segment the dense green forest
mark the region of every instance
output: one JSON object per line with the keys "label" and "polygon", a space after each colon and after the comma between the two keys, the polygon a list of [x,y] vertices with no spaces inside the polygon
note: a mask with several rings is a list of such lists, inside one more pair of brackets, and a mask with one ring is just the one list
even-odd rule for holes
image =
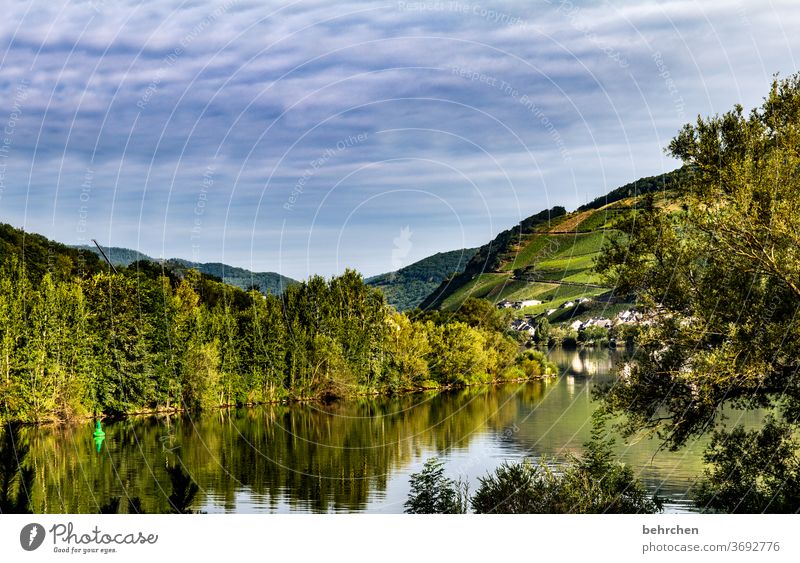
{"label": "dense green forest", "polygon": [[[518,343],[487,321],[495,312],[490,308],[477,310],[474,319],[413,321],[387,305],[383,293],[366,285],[353,270],[333,279],[314,277],[301,284],[290,285],[280,296],[243,291],[194,270],[175,271],[145,260],[113,273],[102,269],[93,255],[54,244],[32,254],[28,235],[24,252],[4,253],[0,267],[0,394],[4,419],[28,422],[63,420],[99,413],[118,414],[207,407],[453,386],[538,376],[553,369],[542,356],[520,355]],[[82,270],[69,263],[73,256],[88,259]],[[59,267],[52,269],[37,260],[50,256]],[[44,248],[46,239],[35,238]]]}
{"label": "dense green forest", "polygon": [[393,272],[383,274],[366,279],[366,284],[380,289],[386,297],[388,303],[400,311],[410,310],[416,307],[444,280],[450,276],[461,272],[476,253],[477,249],[462,249],[447,252],[437,253]]}

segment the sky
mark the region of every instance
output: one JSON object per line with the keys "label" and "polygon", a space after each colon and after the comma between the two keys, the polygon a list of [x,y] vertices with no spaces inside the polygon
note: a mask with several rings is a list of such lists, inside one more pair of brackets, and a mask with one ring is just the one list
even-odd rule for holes
{"label": "sky", "polygon": [[5,0],[0,34],[0,221],[70,244],[87,244],[93,237],[102,244],[132,248],[153,256],[217,262],[304,279],[313,274],[333,275],[353,267],[368,276],[396,269],[437,252],[479,246],[531,214],[558,204],[571,209],[624,183],[679,167],[663,150],[681,125],[702,115],[725,112],[738,102],[750,109],[761,102],[775,73],[786,76],[798,71],[800,14],[795,0],[619,1],[538,0],[476,3],[455,1],[363,2],[204,0]]}

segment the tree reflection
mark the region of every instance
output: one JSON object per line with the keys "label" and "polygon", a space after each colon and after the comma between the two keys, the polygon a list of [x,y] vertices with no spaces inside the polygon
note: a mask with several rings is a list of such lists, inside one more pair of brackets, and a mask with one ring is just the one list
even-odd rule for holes
{"label": "tree reflection", "polygon": [[0,513],[32,513],[30,496],[34,483],[34,470],[24,464],[29,452],[29,445],[21,438],[20,425],[10,422],[2,432],[2,439],[0,443]]}
{"label": "tree reflection", "polygon": [[[375,495],[384,492],[390,475],[409,466],[422,452],[444,453],[468,448],[474,436],[484,432],[500,434],[541,398],[546,383],[476,387],[451,392],[348,400],[325,405],[311,403],[233,410],[195,418],[160,419],[153,417],[127,420],[107,425],[103,456],[95,454],[93,444],[80,438],[85,428],[39,429],[32,455],[37,465],[48,468],[37,480],[34,491],[35,511],[77,513],[126,510],[130,513],[188,513],[205,500],[206,491],[213,496],[213,504],[226,511],[240,510],[241,490],[246,490],[249,501],[265,510],[290,509],[315,512],[363,510]],[[98,507],[97,498],[110,500]],[[129,499],[127,507],[115,498]]]}

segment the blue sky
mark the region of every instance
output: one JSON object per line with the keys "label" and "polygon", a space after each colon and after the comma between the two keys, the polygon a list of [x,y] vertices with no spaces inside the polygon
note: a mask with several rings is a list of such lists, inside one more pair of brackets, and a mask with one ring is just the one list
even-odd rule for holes
{"label": "blue sky", "polygon": [[96,238],[103,243],[139,249],[149,255],[215,261],[302,278],[314,273],[330,275],[352,266],[369,275],[391,270],[437,252],[478,245],[527,216],[558,203],[570,209],[621,184],[678,167],[662,150],[680,126],[699,115],[725,111],[735,104],[758,106],[774,73],[791,74],[797,70],[799,12],[791,1],[653,1],[399,2],[116,1],[6,1],[0,29],[0,220],[74,245]]}

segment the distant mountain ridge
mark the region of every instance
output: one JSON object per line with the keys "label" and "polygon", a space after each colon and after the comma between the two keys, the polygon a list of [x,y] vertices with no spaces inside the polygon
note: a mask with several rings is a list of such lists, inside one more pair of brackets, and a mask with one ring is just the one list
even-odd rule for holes
{"label": "distant mountain ridge", "polygon": [[[298,282],[293,279],[274,272],[253,272],[249,270],[217,262],[203,263],[177,258],[172,258],[164,260],[154,258],[135,250],[119,247],[107,247],[100,245],[108,257],[110,262],[116,266],[128,266],[139,260],[161,263],[173,271],[180,272],[190,269],[195,269],[202,273],[216,277],[233,286],[245,289],[255,286],[264,293],[281,294],[287,286]],[[74,248],[91,251],[100,257],[100,253],[95,246],[83,245]]]}
{"label": "distant mountain ridge", "polygon": [[[461,249],[435,254],[395,271],[373,276],[365,280],[368,285],[381,289],[387,297],[387,302],[401,311],[413,309],[447,277],[461,272],[478,249]],[[289,285],[298,282],[291,278],[272,272],[256,272],[218,262],[201,263],[178,258],[172,258],[164,260],[153,258],[136,250],[120,247],[108,247],[100,245],[113,265],[126,267],[141,259],[162,264],[174,271],[180,272],[190,269],[196,269],[202,273],[220,278],[225,282],[245,290],[256,284],[261,292],[279,294]],[[85,245],[74,248],[101,256],[96,247]]]}
{"label": "distant mountain ridge", "polygon": [[386,273],[371,277],[365,280],[368,285],[381,289],[386,296],[388,302],[397,309],[401,311],[409,310],[416,307],[449,276],[461,272],[478,250],[473,248],[437,253],[393,272]]}

